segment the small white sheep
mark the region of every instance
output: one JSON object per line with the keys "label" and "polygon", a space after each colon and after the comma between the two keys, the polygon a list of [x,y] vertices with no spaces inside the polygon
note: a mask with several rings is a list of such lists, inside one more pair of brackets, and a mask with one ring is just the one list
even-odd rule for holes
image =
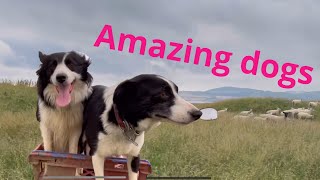
{"label": "small white sheep", "polygon": [[311,108],[307,109],[297,110],[298,112],[309,113],[307,114],[312,114],[313,111],[315,111]]}
{"label": "small white sheep", "polygon": [[308,104],[309,108],[313,108],[312,107],[314,108],[318,106],[319,104],[320,106],[320,102],[309,102],[309,106]]}
{"label": "small white sheep", "polygon": [[297,100],[299,99],[295,99],[293,100],[292,101],[292,106],[294,106],[298,104],[301,104],[302,103],[302,99]]}
{"label": "small white sheep", "polygon": [[223,113],[228,111],[228,108],[224,108],[224,109],[218,111],[218,113]]}
{"label": "small white sheep", "polygon": [[287,116],[278,116],[270,114],[260,114],[260,117],[267,118],[267,120],[286,120],[287,118]]}
{"label": "small white sheep", "polygon": [[286,117],[284,116],[278,116],[272,115],[267,118],[270,120],[276,120],[274,121],[282,120],[286,120]]}
{"label": "small white sheep", "polygon": [[281,110],[282,109],[278,108],[275,110],[269,110],[265,113],[275,115],[280,115],[281,114]]}
{"label": "small white sheep", "polygon": [[253,118],[255,119],[253,120],[262,120],[263,121],[268,120],[268,117],[262,117],[258,116]]}
{"label": "small white sheep", "polygon": [[287,113],[288,118],[293,118],[291,119],[298,118],[298,116],[297,116],[299,112],[303,110],[305,108],[300,108],[296,109],[292,108],[289,110],[284,110],[283,113]]}
{"label": "small white sheep", "polygon": [[313,119],[314,117],[315,116],[307,113],[301,112],[300,112],[297,114],[299,120],[300,119]]}
{"label": "small white sheep", "polygon": [[245,116],[251,114],[253,114],[252,109],[248,110],[250,111],[243,111],[238,114],[240,115],[244,115]]}
{"label": "small white sheep", "polygon": [[252,118],[251,116],[240,115],[236,115],[232,118],[238,120],[248,120]]}

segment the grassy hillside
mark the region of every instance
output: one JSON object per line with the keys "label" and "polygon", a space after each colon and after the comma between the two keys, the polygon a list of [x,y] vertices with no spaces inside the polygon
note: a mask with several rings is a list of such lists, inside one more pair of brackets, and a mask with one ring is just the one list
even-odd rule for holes
{"label": "grassy hillside", "polygon": [[[291,101],[285,99],[267,98],[244,98],[242,99],[231,99],[219,102],[213,103],[200,104],[199,106],[202,107],[213,107],[217,109],[217,110],[225,108],[228,108],[228,111],[237,112],[239,112],[245,110],[253,109],[254,112],[264,113],[267,109],[275,109],[279,107],[279,108],[284,109],[290,109],[292,106]],[[303,101],[302,105],[298,105],[297,107],[307,107],[308,103]]]}
{"label": "grassy hillside", "polygon": [[[287,100],[271,99],[244,99],[240,100],[228,100],[220,103],[197,105],[199,106],[221,108],[227,107],[234,111],[221,117],[215,121],[199,121],[186,126],[180,126],[173,124],[163,124],[147,133],[145,144],[141,153],[142,158],[148,159],[152,163],[153,171],[153,176],[210,176],[214,179],[320,179],[320,122],[314,121],[267,122],[263,121],[240,121],[232,120],[233,113],[250,108],[257,112],[262,112],[266,109],[280,107],[290,108],[290,104]],[[36,92],[34,88],[4,84],[0,84],[0,179],[32,179],[32,170],[27,161],[27,156],[37,144],[41,142],[40,133],[35,116]]]}

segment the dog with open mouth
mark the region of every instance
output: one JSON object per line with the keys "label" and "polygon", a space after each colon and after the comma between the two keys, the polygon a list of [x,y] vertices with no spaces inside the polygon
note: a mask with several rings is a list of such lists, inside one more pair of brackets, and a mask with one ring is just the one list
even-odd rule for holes
{"label": "dog with open mouth", "polygon": [[144,143],[144,138],[145,132],[163,122],[174,122],[180,124],[188,124],[200,118],[203,113],[193,105],[182,98],[178,93],[178,87],[171,81],[161,76],[150,74],[143,74],[127,80],[117,85],[107,88],[103,86],[94,86],[92,94],[86,104],[84,112],[84,131],[82,140],[86,154],[92,155],[92,160],[95,176],[104,176],[104,167],[105,157],[110,157],[114,155],[126,155],[128,159],[127,163],[129,180],[137,180],[139,167],[139,157],[140,151]]}
{"label": "dog with open mouth", "polygon": [[44,150],[49,151],[72,153],[78,153],[79,139],[82,131],[83,117],[84,102],[90,95],[92,91],[91,82],[92,84],[92,76],[88,72],[88,68],[90,64],[90,60],[88,56],[82,53],[74,51],[69,52],[60,52],[47,55],[39,51],[39,57],[41,62],[40,69],[36,72],[38,76],[37,84],[38,98],[37,110],[36,115],[37,119],[40,123],[40,129],[43,140]]}

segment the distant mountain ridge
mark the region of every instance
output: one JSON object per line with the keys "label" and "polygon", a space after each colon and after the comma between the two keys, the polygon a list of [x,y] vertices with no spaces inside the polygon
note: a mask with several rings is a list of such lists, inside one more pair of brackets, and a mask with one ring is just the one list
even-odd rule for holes
{"label": "distant mountain ridge", "polygon": [[205,91],[181,91],[179,94],[187,100],[194,103],[201,103],[214,102],[226,99],[238,98],[253,97],[270,97],[275,98],[296,99],[300,99],[308,101],[313,100],[320,100],[320,91],[313,91],[309,92],[301,91],[295,91],[277,92],[260,90],[248,88],[228,87],[222,87],[218,88],[212,89]]}

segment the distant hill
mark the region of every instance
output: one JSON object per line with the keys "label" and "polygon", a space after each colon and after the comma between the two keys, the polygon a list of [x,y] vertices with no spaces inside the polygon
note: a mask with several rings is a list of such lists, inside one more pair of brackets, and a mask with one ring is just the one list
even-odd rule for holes
{"label": "distant hill", "polygon": [[320,100],[320,91],[305,92],[301,91],[296,91],[276,92],[259,90],[247,88],[227,87],[220,87],[222,88],[209,89],[211,90],[203,91],[181,91],[180,94],[186,99],[191,102],[196,103],[203,103],[221,101],[221,100],[237,98],[254,97],[268,97],[275,98],[296,99],[300,99],[308,101],[313,100]]}

